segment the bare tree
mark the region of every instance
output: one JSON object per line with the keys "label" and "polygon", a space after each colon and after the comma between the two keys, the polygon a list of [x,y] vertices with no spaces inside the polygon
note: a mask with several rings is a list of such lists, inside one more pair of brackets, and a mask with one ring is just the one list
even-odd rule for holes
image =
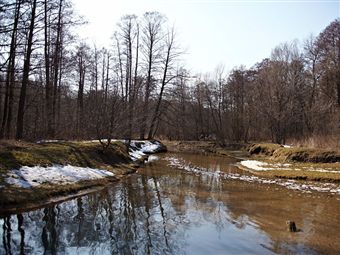
{"label": "bare tree", "polygon": [[174,65],[176,60],[180,55],[181,53],[178,48],[175,41],[175,31],[173,26],[167,33],[165,41],[165,52],[164,56],[162,60],[163,64],[163,73],[162,77],[160,90],[156,104],[154,112],[151,119],[151,123],[148,135],[148,139],[152,139],[156,132],[156,123],[159,119],[160,115],[160,109],[163,97],[165,86],[171,82],[176,76],[173,72],[174,70]]}
{"label": "bare tree", "polygon": [[88,65],[88,55],[89,47],[85,44],[81,44],[78,48],[77,55],[76,55],[78,79],[78,87],[77,108],[77,119],[76,132],[78,136],[82,135],[83,126],[84,122],[84,94],[85,78]]}
{"label": "bare tree", "polygon": [[29,28],[27,42],[27,48],[25,54],[22,83],[21,86],[19,102],[18,109],[17,122],[17,126],[16,139],[22,139],[23,137],[24,123],[24,119],[26,95],[27,86],[29,81],[30,65],[32,51],[33,41],[33,37],[35,28],[36,14],[37,4],[37,0],[32,0],[31,7],[31,11],[30,15],[31,15]]}
{"label": "bare tree", "polygon": [[144,94],[144,101],[141,121],[140,126],[140,139],[144,139],[146,130],[148,117],[149,113],[149,106],[150,94],[152,89],[153,83],[153,75],[159,60],[161,48],[162,32],[162,25],[164,21],[164,17],[157,12],[148,12],[144,14],[142,33],[143,49],[143,54],[145,58],[146,70],[146,80]]}
{"label": "bare tree", "polygon": [[0,132],[0,138],[4,138],[6,133],[7,140],[10,136],[12,120],[13,109],[14,99],[15,71],[15,64],[17,47],[18,35],[18,27],[22,1],[20,0],[15,1],[14,15],[14,19],[12,31],[11,36],[10,48],[8,60],[8,64],[6,77],[5,94],[4,108],[3,112],[2,121]]}

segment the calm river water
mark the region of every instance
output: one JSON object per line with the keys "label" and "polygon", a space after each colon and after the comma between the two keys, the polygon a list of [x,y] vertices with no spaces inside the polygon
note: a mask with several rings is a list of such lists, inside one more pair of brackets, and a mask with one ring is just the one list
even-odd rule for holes
{"label": "calm river water", "polygon": [[[163,154],[159,159],[148,164],[136,173],[100,191],[33,211],[0,217],[0,254],[177,254],[296,254],[340,254],[340,195],[314,192],[307,193],[295,190],[291,190],[276,184],[266,184],[235,179],[222,178],[223,174],[245,174],[235,166],[236,159],[223,157],[189,154]],[[286,220],[294,220],[300,231],[295,233],[287,232]]]}

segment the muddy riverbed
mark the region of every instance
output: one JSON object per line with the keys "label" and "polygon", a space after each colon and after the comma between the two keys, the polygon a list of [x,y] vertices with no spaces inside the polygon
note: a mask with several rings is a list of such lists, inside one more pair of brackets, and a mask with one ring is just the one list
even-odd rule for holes
{"label": "muddy riverbed", "polygon": [[[121,181],[96,192],[64,202],[50,205],[40,209],[9,215],[2,215],[0,219],[0,254],[225,254],[340,254],[340,197],[338,184],[317,184],[312,182],[284,181],[259,178],[236,167],[238,160],[233,158],[182,153],[169,153],[158,156],[152,156],[149,163]],[[294,220],[299,231],[295,233],[287,232],[286,220]]]}

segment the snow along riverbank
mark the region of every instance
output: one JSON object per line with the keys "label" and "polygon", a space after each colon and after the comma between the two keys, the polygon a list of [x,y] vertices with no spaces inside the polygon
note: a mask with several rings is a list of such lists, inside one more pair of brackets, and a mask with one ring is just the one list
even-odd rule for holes
{"label": "snow along riverbank", "polygon": [[[93,180],[109,177],[114,177],[114,173],[106,170],[86,167],[81,167],[69,165],[59,165],[55,164],[55,165],[45,167],[41,166],[35,166],[31,167],[27,166],[23,166],[18,169],[14,169],[9,171],[5,180],[6,183],[12,185],[23,188],[32,188],[46,183],[58,185],[75,183],[80,181]],[[160,152],[165,150],[164,145],[157,141],[140,141],[134,140],[130,142],[129,151],[130,158],[134,161],[141,159],[149,154]],[[51,141],[44,141],[39,143],[59,142],[56,140]],[[156,158],[151,157],[150,162]],[[94,142],[93,140],[88,142]],[[0,187],[0,188],[4,188],[4,186]]]}
{"label": "snow along riverbank", "polygon": [[304,167],[302,168],[294,167],[294,165],[286,163],[285,164],[279,163],[270,163],[254,160],[244,160],[240,162],[240,165],[245,167],[251,170],[258,171],[271,171],[273,170],[300,171],[321,172],[324,173],[340,173],[340,170],[333,170],[325,168],[325,169],[318,168],[312,167]]}
{"label": "snow along riverbank", "polygon": [[40,185],[45,183],[54,184],[71,184],[80,181],[89,180],[93,180],[108,177],[112,177],[115,175],[109,171],[85,167],[80,167],[68,165],[64,166],[60,165],[53,165],[47,167],[37,166],[31,167],[23,166],[19,169],[10,171],[9,177],[4,180],[9,184],[24,188],[29,188],[36,187]]}
{"label": "snow along riverbank", "polygon": [[129,154],[132,160],[135,161],[141,159],[146,156],[150,154],[161,152],[165,151],[166,150],[164,145],[158,141],[155,140],[151,141],[144,141],[132,140],[130,144],[129,150]]}

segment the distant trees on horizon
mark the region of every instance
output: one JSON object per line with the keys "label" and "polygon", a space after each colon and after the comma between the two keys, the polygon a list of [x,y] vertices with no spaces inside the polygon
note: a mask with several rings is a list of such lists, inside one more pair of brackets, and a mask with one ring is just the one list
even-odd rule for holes
{"label": "distant trees on horizon", "polygon": [[157,12],[146,12],[141,18],[134,15],[124,15],[113,33],[112,47],[99,49],[77,38],[74,28],[83,24],[82,20],[74,14],[70,0],[46,0],[42,1],[28,0],[1,0],[0,8],[0,138],[34,140],[49,138],[66,139],[130,138],[150,139],[156,137],[171,139],[215,139],[222,144],[235,141],[269,140],[279,143],[285,143],[287,139],[306,139],[312,137],[327,137],[340,138],[340,20],[336,19],[317,36],[308,38],[300,49],[295,42],[281,44],[273,50],[271,56],[256,64],[251,68],[237,67],[227,74],[222,66],[217,67],[213,74],[191,74],[181,63],[183,53],[174,28],[170,26],[165,16]]}

